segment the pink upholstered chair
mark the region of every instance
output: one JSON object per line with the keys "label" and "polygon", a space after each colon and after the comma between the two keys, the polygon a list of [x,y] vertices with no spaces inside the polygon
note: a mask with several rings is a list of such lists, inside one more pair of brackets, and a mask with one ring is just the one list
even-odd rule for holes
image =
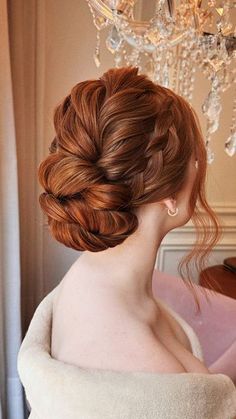
{"label": "pink upholstered chair", "polygon": [[196,314],[196,307],[194,299],[187,288],[184,284],[181,278],[170,275],[154,270],[153,281],[153,294],[162,299],[189,323],[196,333],[202,346],[205,363],[211,372],[216,373],[222,373],[228,375],[233,380],[236,386],[236,300],[219,293],[214,294],[210,291],[206,289],[209,297],[210,304],[204,295],[201,291],[202,286],[196,285],[195,287],[200,303],[202,313]]}

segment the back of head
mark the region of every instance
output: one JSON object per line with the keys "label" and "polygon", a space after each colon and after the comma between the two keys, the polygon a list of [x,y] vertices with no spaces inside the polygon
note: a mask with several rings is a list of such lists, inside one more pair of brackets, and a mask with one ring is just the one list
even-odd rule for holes
{"label": "back of head", "polygon": [[[86,250],[97,252],[120,244],[139,227],[135,209],[141,205],[159,201],[176,194],[182,187],[185,181],[188,163],[193,153],[198,161],[198,172],[189,205],[196,216],[196,202],[198,201],[216,226],[214,214],[206,202],[204,192],[206,168],[206,151],[197,116],[189,104],[181,97],[169,89],[155,84],[144,74],[138,74],[138,68],[134,67],[108,69],[99,79],[82,81],[75,85],[67,96],[56,106],[54,114],[54,124],[56,135],[50,147],[50,153],[40,165],[38,170],[39,180],[45,191],[39,198],[41,207],[48,218],[48,222],[52,235],[60,242],[67,246],[80,251]],[[216,239],[214,234],[210,240],[203,250],[207,251]]]}
{"label": "back of head", "polygon": [[[73,87],[70,94],[55,108],[54,121],[56,136],[51,147],[51,153],[39,166],[39,179],[45,191],[40,197],[40,203],[43,210],[48,216],[48,223],[54,237],[67,246],[79,250],[99,251],[118,245],[138,228],[138,220],[133,210],[144,203],[153,202],[172,196],[180,189],[184,182],[188,162],[192,153],[201,148],[200,139],[194,137],[196,129],[195,122],[189,105],[180,97],[168,89],[155,84],[144,75],[138,75],[138,68],[129,68],[109,69],[100,79],[80,82]],[[205,161],[201,161],[205,173]]]}

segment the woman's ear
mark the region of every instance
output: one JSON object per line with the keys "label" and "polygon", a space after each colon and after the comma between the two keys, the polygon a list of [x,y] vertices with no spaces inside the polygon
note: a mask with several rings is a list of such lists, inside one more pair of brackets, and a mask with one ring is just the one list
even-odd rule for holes
{"label": "woman's ear", "polygon": [[162,202],[166,207],[168,209],[173,213],[176,211],[176,200],[172,198],[165,198],[167,199],[163,199]]}

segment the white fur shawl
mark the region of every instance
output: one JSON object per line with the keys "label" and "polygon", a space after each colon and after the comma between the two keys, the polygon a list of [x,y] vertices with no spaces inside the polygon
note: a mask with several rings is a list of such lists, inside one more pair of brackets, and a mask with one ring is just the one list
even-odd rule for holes
{"label": "white fur shawl", "polygon": [[[30,419],[172,419],[232,419],[236,417],[236,389],[232,380],[224,374],[178,373],[120,372],[115,371],[83,368],[59,361],[51,357],[50,350],[52,318],[52,302],[59,285],[41,301],[35,312],[18,354],[17,366],[19,375],[31,407]],[[165,305],[180,323],[188,335],[192,345],[193,353],[202,360],[201,348],[197,336],[191,327],[177,313]]]}

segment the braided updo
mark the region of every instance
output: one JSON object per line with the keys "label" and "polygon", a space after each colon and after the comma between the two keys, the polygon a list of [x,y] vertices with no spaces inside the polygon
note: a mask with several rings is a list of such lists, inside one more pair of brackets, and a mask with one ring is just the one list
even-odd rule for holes
{"label": "braided updo", "polygon": [[184,184],[188,163],[193,152],[198,157],[198,173],[192,195],[190,206],[195,207],[197,198],[215,224],[214,217],[204,198],[204,182],[206,170],[206,154],[203,140],[194,111],[186,101],[169,89],[155,84],[144,74],[138,74],[138,68],[132,66],[124,68],[111,68],[98,79],[83,81],[76,84],[68,95],[56,107],[54,113],[54,124],[56,135],[50,147],[50,153],[40,165],[38,169],[39,180],[45,191],[40,195],[39,200],[42,209],[48,218],[48,224],[54,238],[68,247],[81,251],[86,250],[97,252],[120,244],[138,228],[138,220],[134,209],[145,203],[156,202],[176,194]]}

